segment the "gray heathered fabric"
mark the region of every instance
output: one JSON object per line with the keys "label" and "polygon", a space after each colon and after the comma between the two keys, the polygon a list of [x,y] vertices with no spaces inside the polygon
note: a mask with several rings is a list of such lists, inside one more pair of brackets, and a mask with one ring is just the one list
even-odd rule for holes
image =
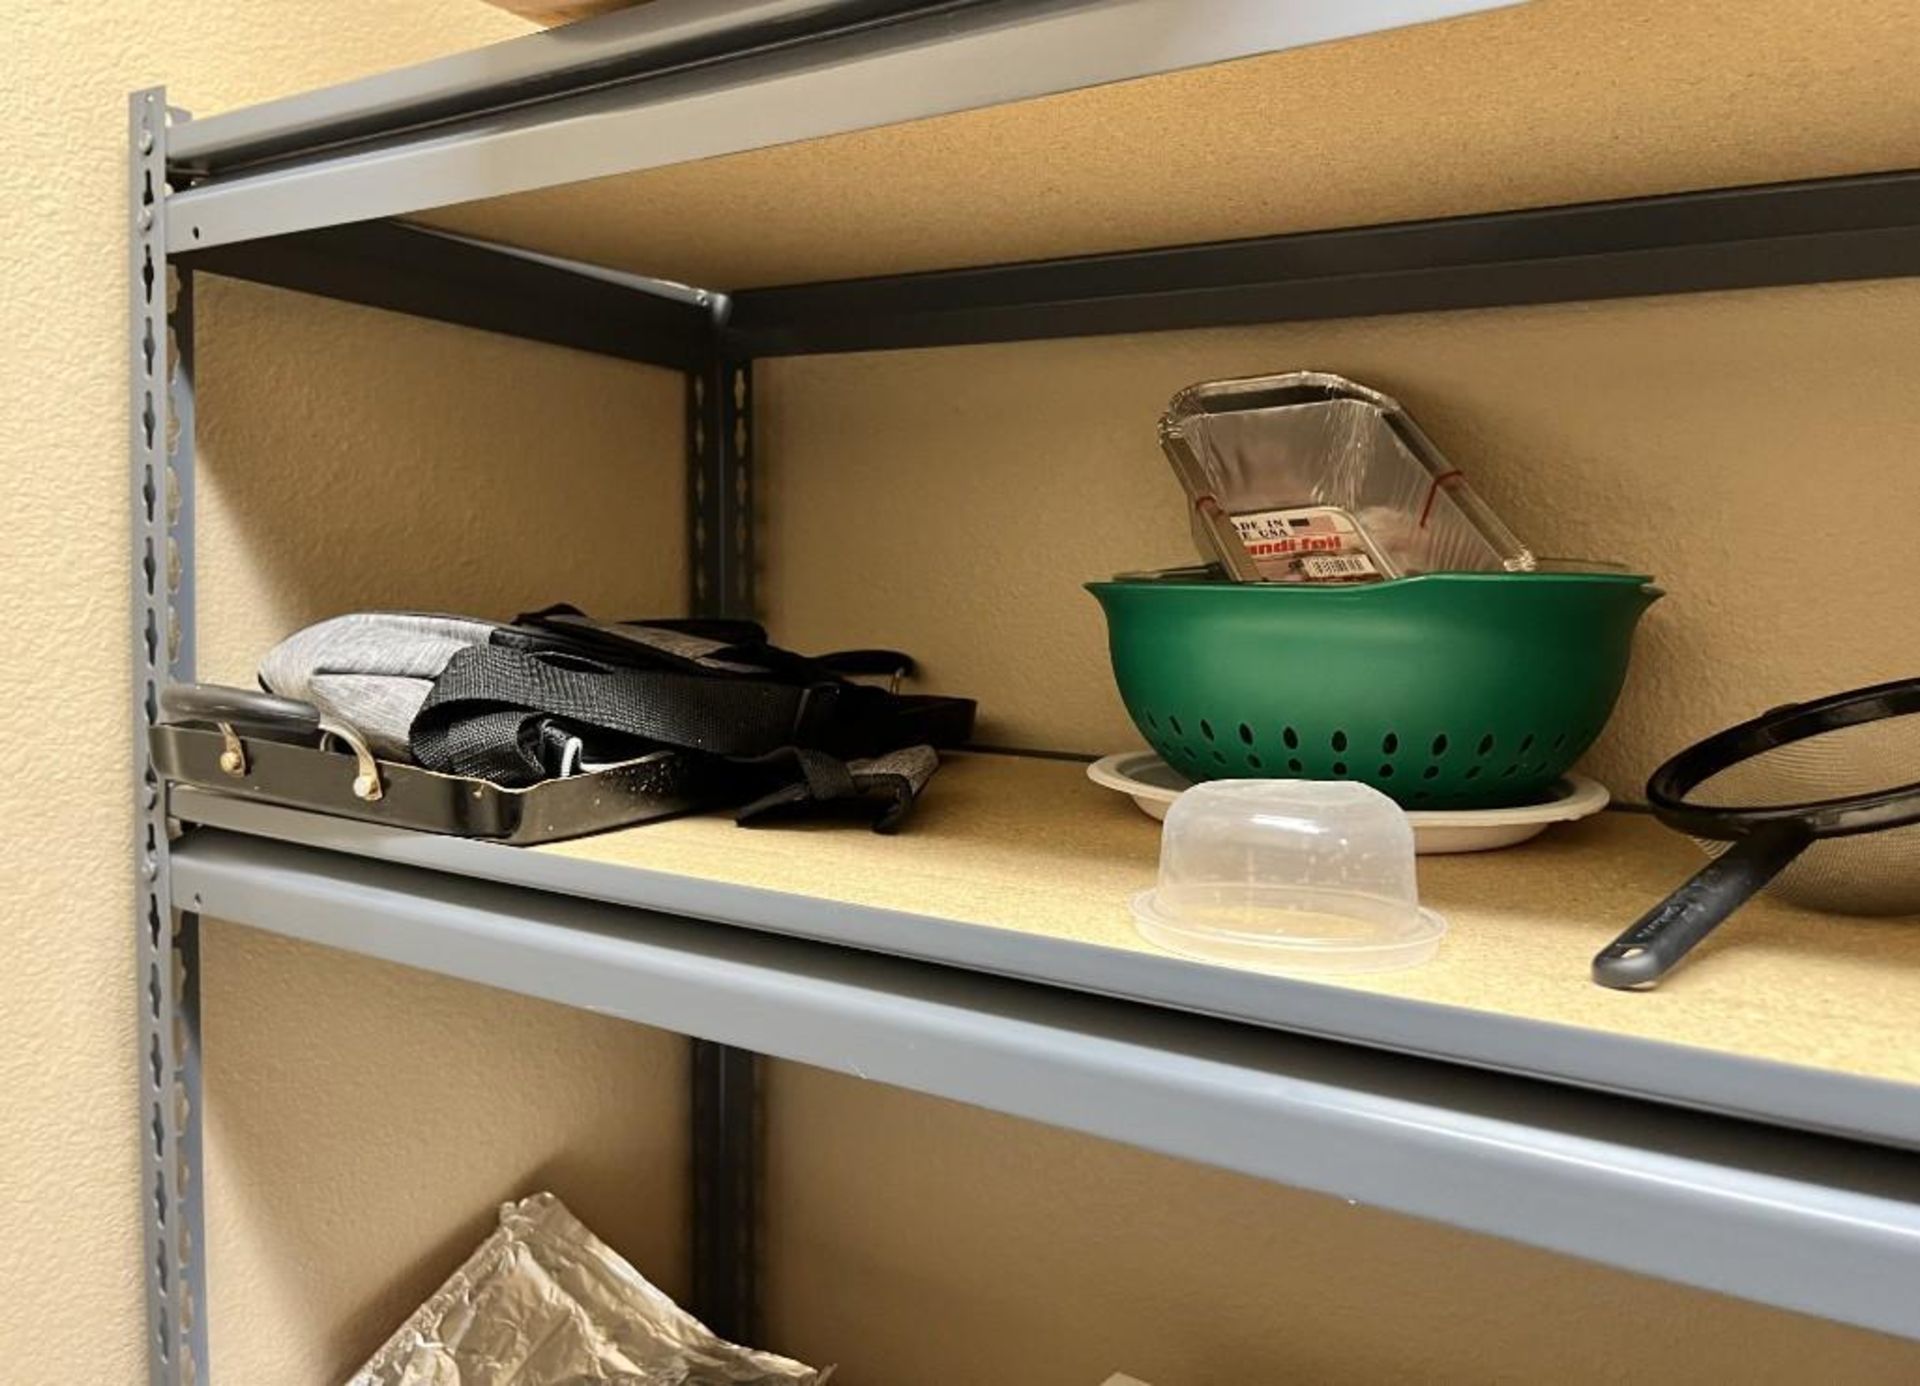
{"label": "gray heathered fabric", "polygon": [[933,747],[926,745],[916,745],[896,750],[871,759],[851,761],[847,768],[853,775],[895,775],[907,780],[914,795],[918,795],[940,766],[939,758]]}
{"label": "gray heathered fabric", "polygon": [[287,637],[263,657],[258,677],[269,692],[311,703],[328,719],[344,722],[362,734],[377,755],[391,760],[410,761],[408,732],[437,675],[457,650],[488,642],[495,625],[462,617],[395,613],[354,613],[319,622]]}

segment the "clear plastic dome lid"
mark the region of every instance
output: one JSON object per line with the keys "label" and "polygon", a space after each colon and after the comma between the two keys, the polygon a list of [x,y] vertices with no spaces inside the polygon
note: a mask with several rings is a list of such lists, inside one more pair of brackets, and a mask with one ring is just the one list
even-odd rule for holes
{"label": "clear plastic dome lid", "polygon": [[1132,902],[1138,928],[1152,942],[1187,955],[1275,970],[1345,972],[1381,970],[1417,964],[1432,956],[1446,927],[1442,917],[1418,905],[1413,829],[1395,801],[1366,785],[1340,781],[1228,780],[1200,784],[1181,795],[1165,817],[1157,886]]}

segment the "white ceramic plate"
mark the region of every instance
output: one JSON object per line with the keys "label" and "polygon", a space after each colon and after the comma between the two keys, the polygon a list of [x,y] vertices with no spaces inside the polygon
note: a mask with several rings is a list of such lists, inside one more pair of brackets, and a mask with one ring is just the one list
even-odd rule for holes
{"label": "white ceramic plate", "polygon": [[[1553,823],[1577,820],[1601,811],[1610,799],[1605,787],[1586,777],[1570,774],[1555,783],[1550,797],[1537,804],[1494,809],[1409,811],[1407,816],[1414,829],[1417,854],[1430,855],[1484,851],[1515,845],[1537,836]],[[1149,750],[1110,755],[1088,766],[1088,777],[1101,786],[1127,794],[1141,810],[1156,819],[1164,819],[1171,804],[1191,783]]]}

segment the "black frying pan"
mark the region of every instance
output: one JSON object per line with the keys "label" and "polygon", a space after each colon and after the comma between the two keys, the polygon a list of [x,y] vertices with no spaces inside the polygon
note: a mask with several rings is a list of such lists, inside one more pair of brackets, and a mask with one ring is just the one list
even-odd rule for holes
{"label": "black frying pan", "polygon": [[1864,688],[1774,710],[1719,733],[1679,753],[1655,771],[1646,789],[1650,807],[1663,823],[1690,836],[1733,844],[1597,955],[1592,966],[1593,980],[1616,990],[1650,987],[1676,966],[1707,935],[1818,840],[1876,832],[1920,823],[1920,782],[1870,793],[1782,805],[1743,807],[1688,802],[1688,795],[1707,780],[1746,760],[1806,738],[1920,712],[1920,679],[1909,679]]}

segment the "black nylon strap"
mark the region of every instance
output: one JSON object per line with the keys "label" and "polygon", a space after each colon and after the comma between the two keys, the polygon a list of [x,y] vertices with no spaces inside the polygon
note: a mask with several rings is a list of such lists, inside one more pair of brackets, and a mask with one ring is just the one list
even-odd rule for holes
{"label": "black nylon strap", "polygon": [[[975,710],[973,700],[939,695],[910,695],[845,681],[845,674],[912,673],[916,663],[901,651],[852,650],[811,658],[769,644],[764,629],[751,622],[708,618],[602,623],[564,604],[524,615],[495,633],[494,644],[535,653],[574,654],[601,666],[678,669],[716,680],[762,679],[785,685],[839,688],[832,716],[814,723],[814,735],[800,740],[851,758],[874,755],[910,745],[958,746],[971,739]],[[649,629],[679,632],[725,642],[698,661],[646,642]]]}
{"label": "black nylon strap", "polygon": [[819,810],[859,812],[868,818],[875,832],[890,834],[898,831],[939,762],[931,747],[917,747],[876,759],[847,764],[816,751],[789,749],[763,759],[765,766],[789,762],[801,775],[740,809],[735,821],[742,826],[756,826]]}
{"label": "black nylon strap", "polygon": [[[745,798],[761,795],[739,813],[743,824],[811,811],[865,810],[877,831],[896,832],[938,762],[932,746],[961,744],[971,736],[975,704],[964,698],[900,694],[847,680],[845,674],[911,671],[912,660],[892,651],[852,651],[813,659],[774,647],[757,624],[729,621],[655,621],[605,625],[559,606],[495,629],[491,644],[459,650],[441,672],[410,728],[411,753],[426,768],[512,786],[531,785],[564,772],[568,748],[578,743],[589,760],[625,759],[663,746],[716,757],[710,767]],[[699,637],[695,642],[669,640],[649,631]]]}
{"label": "black nylon strap", "polygon": [[917,664],[911,657],[899,651],[884,649],[858,649],[832,652],[814,657],[819,665],[836,673],[849,676],[887,676],[910,677],[917,672]]}
{"label": "black nylon strap", "polygon": [[[745,664],[787,682],[822,682],[844,676],[910,676],[917,672],[916,660],[899,650],[865,648],[840,651],[808,657],[772,645],[764,628],[750,621],[715,618],[658,619],[600,622],[565,604],[518,616],[514,624],[496,631],[495,643],[522,648],[564,648],[616,665],[633,664],[720,670],[720,666]],[[716,648],[701,660],[687,659],[649,641],[651,630],[696,636],[715,642]]]}
{"label": "black nylon strap", "polygon": [[832,686],[796,687],[757,680],[717,679],[668,671],[619,668],[501,648],[475,646],[454,654],[413,722],[410,739],[416,760],[428,768],[506,783],[526,783],[552,773],[552,764],[541,760],[541,727],[551,719],[617,736],[731,757],[752,758],[807,740],[828,721],[840,690]]}
{"label": "black nylon strap", "polygon": [[799,768],[807,791],[814,800],[827,801],[852,797],[858,792],[854,778],[844,761],[818,751],[795,748],[789,752]]}

